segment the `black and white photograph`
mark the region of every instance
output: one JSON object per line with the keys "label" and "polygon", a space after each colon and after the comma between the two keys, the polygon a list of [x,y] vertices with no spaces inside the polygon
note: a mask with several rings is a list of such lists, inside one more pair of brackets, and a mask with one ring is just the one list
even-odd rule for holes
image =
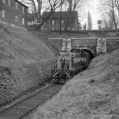
{"label": "black and white photograph", "polygon": [[0,0],[0,119],[119,119],[119,0]]}

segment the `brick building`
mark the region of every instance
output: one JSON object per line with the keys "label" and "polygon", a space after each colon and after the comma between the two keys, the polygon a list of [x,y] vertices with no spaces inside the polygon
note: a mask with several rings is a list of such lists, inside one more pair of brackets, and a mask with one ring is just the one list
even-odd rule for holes
{"label": "brick building", "polygon": [[42,15],[42,20],[43,20],[47,19],[43,26],[43,29],[46,30],[60,30],[60,26],[61,28],[61,30],[78,30],[78,15],[77,11],[69,12],[71,11],[61,11],[63,12],[56,11],[58,12],[54,12],[50,17],[48,17],[50,13],[51,12],[44,12]]}
{"label": "brick building", "polygon": [[0,0],[0,21],[6,22],[10,24],[13,24],[19,27],[26,28],[27,28],[27,9],[28,7],[17,0]]}

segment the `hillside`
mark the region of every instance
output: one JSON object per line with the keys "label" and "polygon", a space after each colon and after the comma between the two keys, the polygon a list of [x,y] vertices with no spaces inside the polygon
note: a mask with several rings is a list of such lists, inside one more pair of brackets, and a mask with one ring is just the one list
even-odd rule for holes
{"label": "hillside", "polygon": [[38,110],[28,117],[28,119],[119,119],[119,49],[116,50],[112,52],[112,53],[99,56],[92,60],[91,64],[87,70],[81,73],[76,76],[64,86],[60,92],[50,100],[45,103],[44,105],[39,107]]}
{"label": "hillside", "polygon": [[8,26],[0,24],[0,105],[3,103],[13,99],[14,98],[20,93],[28,89],[37,85],[38,85],[41,80],[42,76],[40,70],[41,66],[42,66],[46,63],[50,62],[55,59],[55,53],[43,42],[43,38],[42,40],[28,31],[18,29]]}
{"label": "hillside", "polygon": [[[52,36],[52,32],[44,31],[39,31],[41,32],[34,30],[33,30],[29,32],[31,32],[31,33],[41,39],[41,41],[45,43],[48,47],[49,49],[53,49],[51,50],[57,54],[59,54],[59,49],[56,44],[58,43],[55,41],[54,45],[51,40],[50,42],[48,39],[49,38]],[[58,34],[54,33],[56,36],[54,37],[58,36],[56,35]],[[60,47],[61,47],[61,46],[60,45]]]}
{"label": "hillside", "polygon": [[38,61],[38,62],[40,61],[49,60],[53,58],[54,57],[54,53],[37,37],[33,35],[29,32],[22,30],[21,30],[6,26],[4,26],[0,24],[0,52],[1,56],[0,61],[2,64],[3,62],[6,63],[5,61],[11,61],[15,62],[18,61],[25,63],[32,63]]}

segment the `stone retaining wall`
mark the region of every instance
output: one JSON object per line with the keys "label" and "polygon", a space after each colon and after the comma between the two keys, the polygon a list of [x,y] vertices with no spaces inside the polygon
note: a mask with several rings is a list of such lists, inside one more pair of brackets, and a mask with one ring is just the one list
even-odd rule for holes
{"label": "stone retaining wall", "polygon": [[[80,38],[71,37],[71,43],[72,47],[77,46],[75,45],[84,46],[93,46],[97,47],[97,42],[98,38],[102,38],[106,39],[107,48],[107,52],[109,53],[113,51],[118,48],[119,48],[119,37],[94,37]],[[49,38],[48,40],[50,41],[52,45],[57,47],[59,50],[60,52],[62,48],[62,39],[64,38],[65,40],[65,37],[61,37],[57,38],[59,37],[55,37],[53,38]]]}

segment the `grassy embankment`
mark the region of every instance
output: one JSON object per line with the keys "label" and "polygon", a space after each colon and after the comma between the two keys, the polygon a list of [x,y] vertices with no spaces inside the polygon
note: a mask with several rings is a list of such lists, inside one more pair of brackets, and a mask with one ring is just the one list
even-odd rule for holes
{"label": "grassy embankment", "polygon": [[51,61],[55,58],[55,53],[43,42],[43,38],[42,36],[42,40],[36,36],[34,35],[29,31],[22,30],[18,29],[8,26],[0,24],[0,104],[1,104],[8,101],[13,99],[14,98],[20,93],[34,86],[38,85],[40,80],[41,80],[41,75],[39,72],[39,67],[43,65],[44,65],[44,63]]}
{"label": "grassy embankment", "polygon": [[29,119],[118,119],[119,117],[119,49],[116,49],[118,50],[112,52],[112,53],[99,56],[92,60],[92,61],[88,69],[88,70],[85,71],[81,73],[76,76],[64,86],[60,92],[50,100],[46,102],[43,106],[41,106],[31,115],[30,115]]}
{"label": "grassy embankment", "polygon": [[[44,61],[48,60],[53,59],[54,55],[54,54],[51,49],[50,49],[45,45],[43,41],[34,35],[30,32],[22,30],[21,30],[7,26],[0,24],[0,52],[1,56],[0,60],[2,64],[8,62],[17,61],[25,63],[32,63],[38,61]],[[10,63],[7,64],[10,65]]]}

